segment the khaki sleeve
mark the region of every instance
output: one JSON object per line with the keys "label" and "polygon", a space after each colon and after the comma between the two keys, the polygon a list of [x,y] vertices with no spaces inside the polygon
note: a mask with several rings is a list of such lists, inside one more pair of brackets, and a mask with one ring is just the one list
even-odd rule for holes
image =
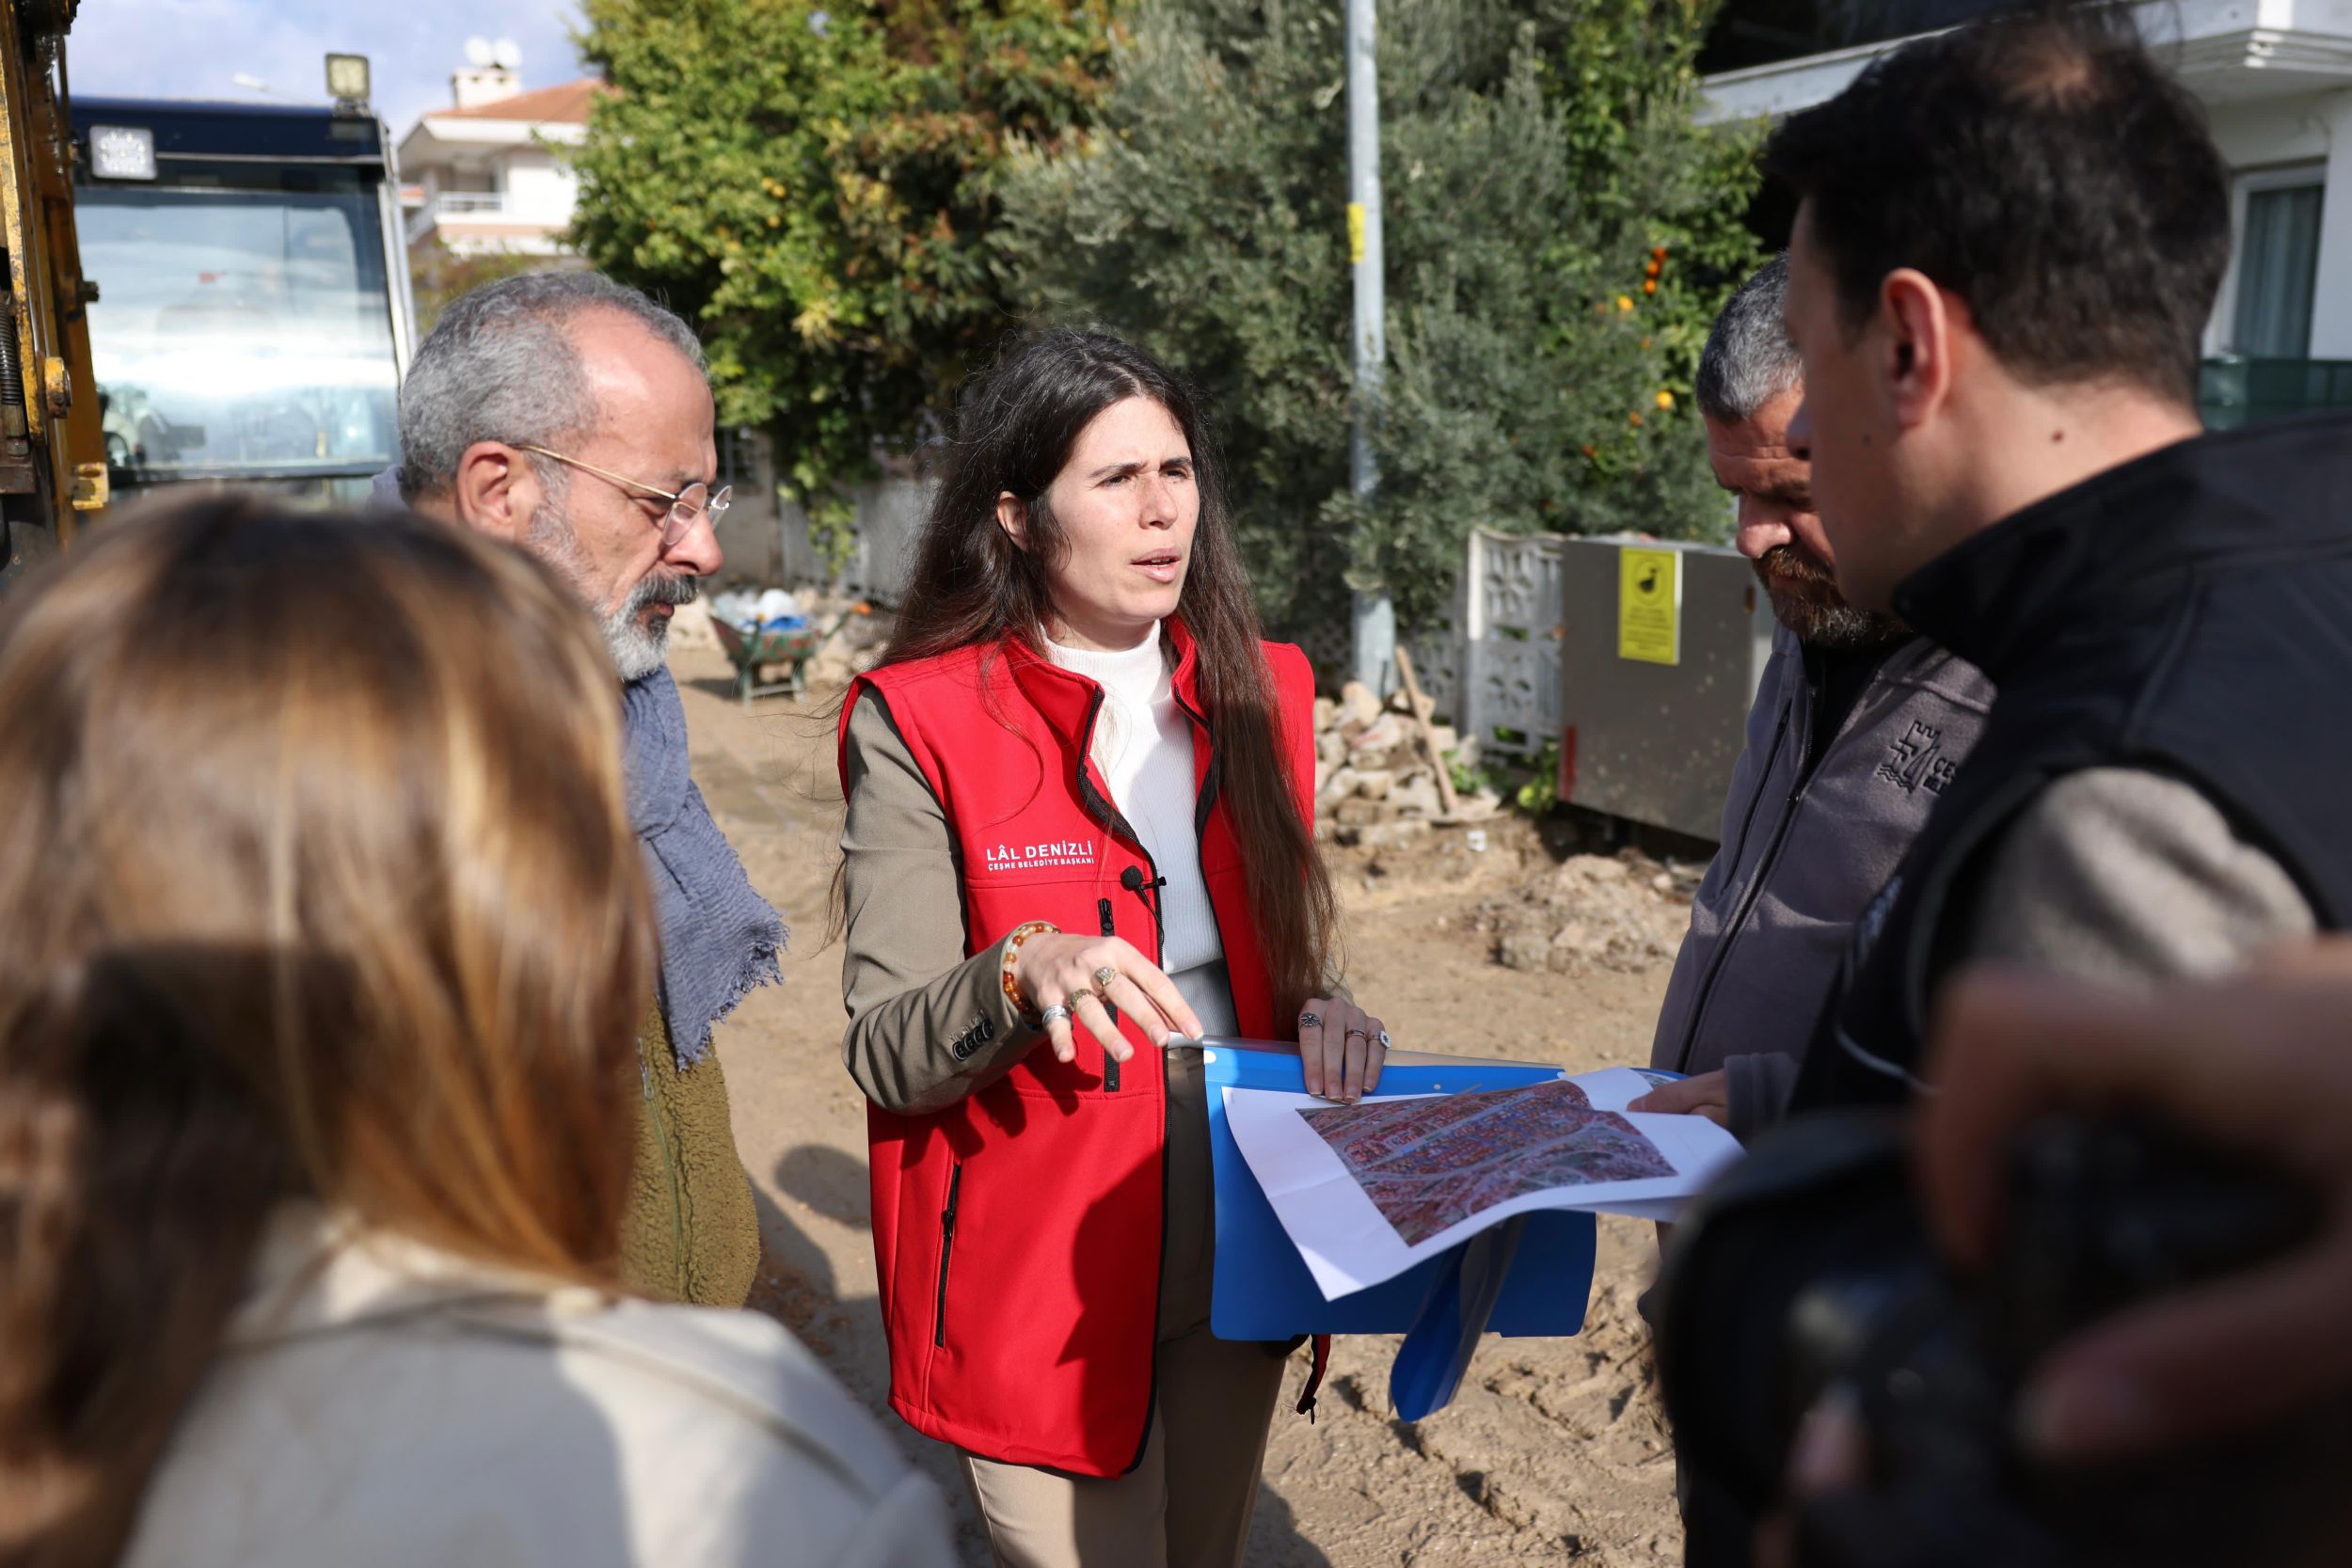
{"label": "khaki sleeve", "polygon": [[843,992],[850,1020],[841,1049],[850,1075],[874,1104],[903,1115],[939,1109],[994,1080],[1046,1037],[1025,1026],[1001,987],[1002,942],[964,959],[966,936],[957,853],[941,808],[879,694],[862,693],[850,720],[846,753],[847,815],[842,838],[846,922]]}
{"label": "khaki sleeve", "polygon": [[1965,924],[1965,949],[1956,958],[1995,960],[2095,983],[2138,990],[2169,979],[2220,975],[2241,967],[2273,945],[2312,934],[2313,912],[2288,874],[2263,849],[2240,837],[2226,816],[2190,783],[2165,773],[2112,767],[2069,774],[2042,791],[1996,842]]}

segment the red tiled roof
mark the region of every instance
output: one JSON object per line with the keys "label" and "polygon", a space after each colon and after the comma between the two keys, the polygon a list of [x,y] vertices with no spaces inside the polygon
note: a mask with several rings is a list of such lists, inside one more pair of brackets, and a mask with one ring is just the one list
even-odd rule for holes
{"label": "red tiled roof", "polygon": [[594,99],[611,90],[601,79],[588,78],[531,91],[468,108],[446,108],[428,111],[425,118],[585,124]]}

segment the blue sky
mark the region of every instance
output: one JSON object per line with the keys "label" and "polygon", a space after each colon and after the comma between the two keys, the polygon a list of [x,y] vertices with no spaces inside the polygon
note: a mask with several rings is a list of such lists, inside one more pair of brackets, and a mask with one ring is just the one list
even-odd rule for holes
{"label": "blue sky", "polygon": [[323,55],[329,51],[365,54],[372,59],[375,103],[400,135],[424,112],[449,102],[448,75],[462,62],[468,37],[512,38],[521,48],[520,72],[527,89],[553,85],[583,74],[568,36],[579,16],[570,0],[84,0],[67,46],[72,87],[76,94],[272,101],[235,86],[232,77],[241,72],[261,78],[284,94],[309,102],[325,102]]}

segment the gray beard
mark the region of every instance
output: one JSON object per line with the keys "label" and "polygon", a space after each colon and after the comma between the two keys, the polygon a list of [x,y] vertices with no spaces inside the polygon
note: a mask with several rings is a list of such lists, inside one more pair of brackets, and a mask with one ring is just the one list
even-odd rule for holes
{"label": "gray beard", "polygon": [[635,585],[619,608],[604,619],[601,628],[624,683],[632,682],[657,672],[665,662],[670,620],[666,616],[644,624],[636,617],[649,604],[680,605],[693,601],[699,594],[699,578],[652,571]]}
{"label": "gray beard", "polygon": [[1833,650],[1853,650],[1879,646],[1906,638],[1910,630],[1895,617],[1859,610],[1848,603],[1836,590],[1833,575],[1817,561],[1790,545],[1780,545],[1753,564],[1756,575],[1767,592],[1777,619],[1804,643]]}
{"label": "gray beard", "polygon": [[[621,681],[631,683],[659,671],[666,661],[669,621],[665,616],[645,625],[637,617],[650,604],[682,605],[699,596],[699,578],[654,571],[640,579],[613,610],[601,617],[599,626]],[[552,500],[544,502],[530,521],[526,542],[532,551],[563,576],[584,600],[592,591],[587,562],[569,520]]]}

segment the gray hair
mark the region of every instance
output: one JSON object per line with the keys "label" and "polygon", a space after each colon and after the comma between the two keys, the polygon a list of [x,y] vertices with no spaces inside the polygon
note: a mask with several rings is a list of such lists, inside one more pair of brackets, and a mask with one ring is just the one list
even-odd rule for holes
{"label": "gray hair", "polygon": [[486,440],[556,447],[595,425],[596,415],[580,357],[566,329],[572,319],[593,310],[617,311],[638,322],[707,374],[705,352],[686,321],[641,292],[591,270],[525,274],[483,285],[451,303],[418,350],[400,396],[400,492],[404,501],[444,490],[453,482],[462,455],[472,444]]}
{"label": "gray hair", "polygon": [[1702,353],[1694,390],[1702,413],[1726,422],[1744,421],[1773,398],[1800,385],[1803,366],[1784,323],[1784,310],[1788,280],[1788,260],[1784,253],[1771,261],[1735,293],[1714,324]]}

